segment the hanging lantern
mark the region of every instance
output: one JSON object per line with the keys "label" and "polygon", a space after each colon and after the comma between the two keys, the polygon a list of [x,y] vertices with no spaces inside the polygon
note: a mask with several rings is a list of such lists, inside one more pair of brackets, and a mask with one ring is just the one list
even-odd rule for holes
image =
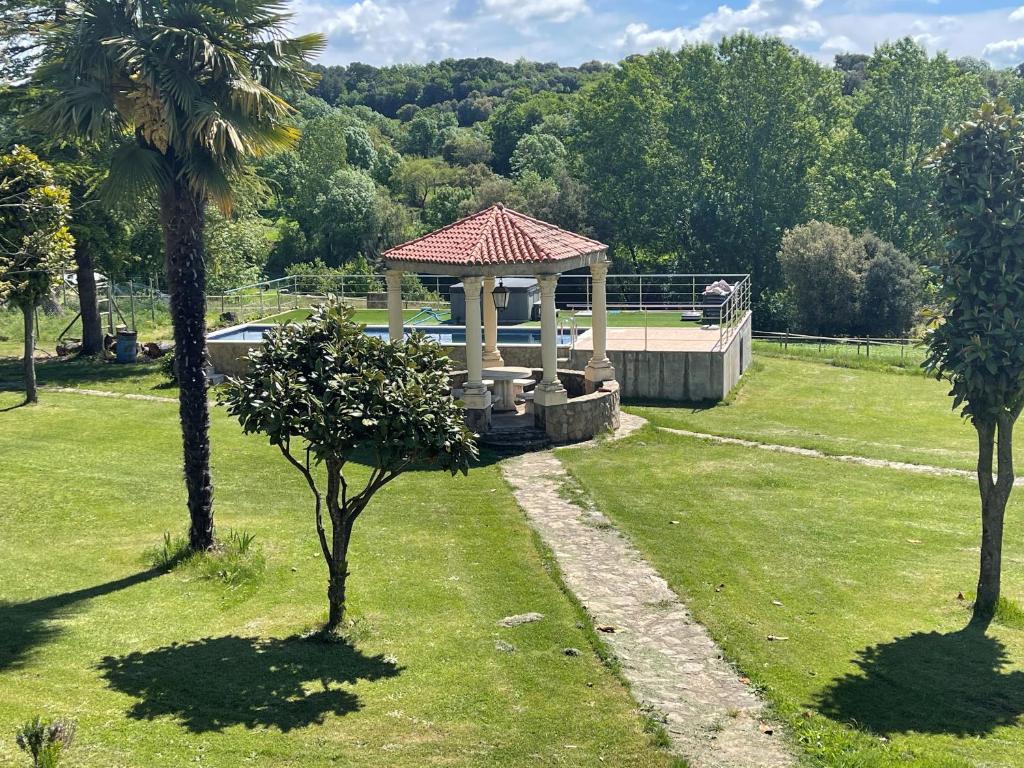
{"label": "hanging lantern", "polygon": [[503,284],[503,280],[499,278],[498,284],[492,292],[493,301],[494,305],[497,310],[502,310],[506,309],[508,305],[510,292]]}

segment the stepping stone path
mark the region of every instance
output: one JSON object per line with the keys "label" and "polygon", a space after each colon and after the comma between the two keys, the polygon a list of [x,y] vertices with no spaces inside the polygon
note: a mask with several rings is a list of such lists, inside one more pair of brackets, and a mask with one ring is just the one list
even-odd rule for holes
{"label": "stepping stone path", "polygon": [[[603,515],[566,499],[560,491],[569,478],[565,468],[551,451],[523,455],[503,462],[502,471],[535,530],[554,553],[566,583],[588,611],[600,633],[620,661],[623,674],[642,709],[663,723],[673,746],[695,768],[773,768],[797,764],[777,725],[763,722],[763,702],[724,658],[722,652],[658,573]],[[622,413],[623,425],[617,436],[636,430],[645,421]]]}

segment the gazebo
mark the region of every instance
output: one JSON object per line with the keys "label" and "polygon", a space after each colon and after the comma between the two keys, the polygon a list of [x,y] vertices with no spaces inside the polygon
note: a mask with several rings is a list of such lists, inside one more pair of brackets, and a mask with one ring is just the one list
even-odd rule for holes
{"label": "gazebo", "polygon": [[538,279],[541,295],[541,338],[543,375],[535,389],[534,404],[543,422],[543,410],[565,404],[569,398],[557,371],[556,286],[561,273],[589,266],[592,277],[592,323],[593,353],[585,369],[586,389],[591,393],[616,377],[606,353],[607,323],[606,293],[607,245],[508,209],[501,203],[385,252],[389,336],[396,340],[404,335],[401,281],[404,272],[448,275],[461,278],[465,293],[466,379],[463,398],[471,427],[486,432],[491,422],[491,395],[483,380],[483,366],[500,366],[503,362],[497,343],[497,312],[494,296],[496,278],[532,274]]}

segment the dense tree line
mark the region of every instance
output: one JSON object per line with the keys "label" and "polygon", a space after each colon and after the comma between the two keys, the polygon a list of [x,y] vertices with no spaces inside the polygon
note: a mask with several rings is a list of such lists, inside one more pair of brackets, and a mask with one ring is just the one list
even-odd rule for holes
{"label": "dense tree line", "polygon": [[[1018,108],[1024,103],[1024,80],[1016,69],[994,69],[980,60],[932,56],[910,39],[880,45],[871,55],[843,54],[826,67],[775,38],[739,34],[719,42],[629,57],[613,67],[596,63],[570,68],[521,61],[509,64],[490,59],[447,60],[427,65],[319,67],[320,80],[306,93],[292,92],[293,122],[301,137],[294,148],[268,155],[236,183],[236,204],[230,213],[210,211],[206,233],[211,291],[305,269],[311,264],[358,273],[373,272],[383,249],[497,202],[607,241],[618,272],[719,271],[753,274],[759,325],[764,328],[807,327],[806,318],[795,310],[795,285],[778,258],[787,232],[812,220],[843,228],[856,240],[868,233],[900,255],[892,280],[904,277],[910,263],[916,303],[942,253],[942,230],[932,210],[936,185],[925,159],[942,138],[943,129],[961,121],[985,98],[1002,95]],[[97,267],[118,276],[159,274],[163,264],[154,205],[103,209],[113,235],[94,249]],[[54,162],[44,140],[17,128],[18,99],[5,98],[0,116],[3,144],[26,143]],[[905,333],[909,314],[901,309],[891,324],[874,332]],[[866,326],[853,314],[840,324],[847,333]],[[887,286],[876,269],[875,292]]]}

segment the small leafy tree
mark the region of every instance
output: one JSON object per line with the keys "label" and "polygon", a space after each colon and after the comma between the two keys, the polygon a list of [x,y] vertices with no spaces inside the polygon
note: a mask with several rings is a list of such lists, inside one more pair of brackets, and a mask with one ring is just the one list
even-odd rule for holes
{"label": "small leafy tree", "polygon": [[38,399],[34,362],[35,331],[34,326],[34,311],[51,292],[71,263],[74,242],[69,232],[70,197],[68,189],[56,185],[51,167],[24,146],[15,146],[9,154],[0,157],[0,302],[20,308],[24,319],[24,370],[26,402],[35,403]]}
{"label": "small leafy tree", "polygon": [[[316,529],[328,567],[329,633],[338,629],[344,617],[348,550],[354,523],[376,492],[414,465],[431,465],[464,475],[477,452],[472,433],[464,426],[462,406],[449,396],[450,363],[437,344],[418,334],[404,341],[391,342],[365,335],[362,326],[353,321],[353,309],[337,304],[318,307],[306,323],[285,325],[267,334],[263,348],[250,354],[248,375],[228,382],[221,400],[247,433],[264,433],[306,480],[314,498]],[[352,488],[346,469],[352,460],[369,464],[369,474],[361,489]],[[325,507],[331,530],[328,534],[323,520]]]}
{"label": "small leafy tree", "polygon": [[[991,620],[999,600],[1004,513],[1014,480],[1012,442],[1013,427],[1024,405],[1024,127],[1020,118],[1013,115],[1007,103],[985,103],[970,120],[961,124],[935,152],[933,162],[938,174],[937,207],[946,223],[948,259],[943,267],[943,297],[947,303],[944,319],[930,331],[927,370],[950,381],[954,408],[970,419],[977,432],[979,444],[977,471],[981,500],[982,533],[980,567],[973,622],[984,626]],[[993,477],[993,451],[996,455],[996,473]]]}

